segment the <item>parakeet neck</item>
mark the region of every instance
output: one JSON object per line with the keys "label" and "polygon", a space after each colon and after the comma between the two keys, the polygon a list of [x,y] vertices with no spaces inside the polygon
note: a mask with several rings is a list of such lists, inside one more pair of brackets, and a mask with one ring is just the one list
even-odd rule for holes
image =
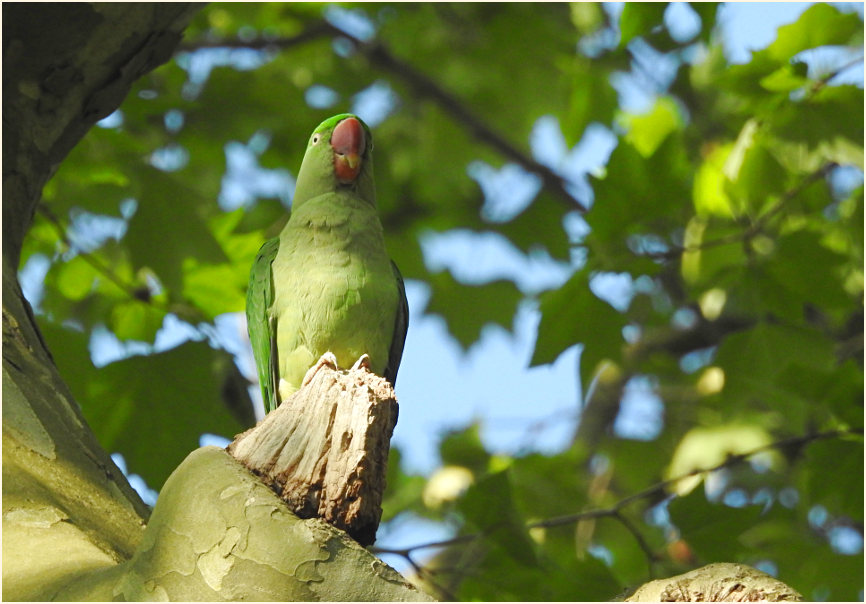
{"label": "parakeet neck", "polygon": [[375,208],[375,186],[374,188],[372,157],[367,157],[363,168],[355,181],[350,184],[340,184],[334,175],[332,161],[329,157],[314,156],[312,157],[305,157],[297,178],[292,205],[293,212],[307,201],[327,193],[346,193],[359,197]]}

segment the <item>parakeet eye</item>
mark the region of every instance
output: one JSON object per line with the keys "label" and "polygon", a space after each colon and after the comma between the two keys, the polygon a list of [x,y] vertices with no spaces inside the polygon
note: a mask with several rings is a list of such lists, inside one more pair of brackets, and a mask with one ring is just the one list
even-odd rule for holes
{"label": "parakeet eye", "polygon": [[316,145],[319,141],[321,137],[322,136],[318,133],[317,133],[313,135],[311,139],[311,143],[312,145]]}

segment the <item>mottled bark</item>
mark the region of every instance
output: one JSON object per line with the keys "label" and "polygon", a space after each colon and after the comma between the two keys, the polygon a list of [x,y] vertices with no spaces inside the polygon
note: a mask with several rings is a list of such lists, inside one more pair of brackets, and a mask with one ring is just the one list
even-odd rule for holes
{"label": "mottled bark", "polygon": [[643,585],[624,601],[643,602],[659,601],[666,602],[703,601],[731,601],[738,602],[747,601],[802,601],[802,596],[784,583],[750,566],[734,563],[714,563],[674,577],[652,581]]}

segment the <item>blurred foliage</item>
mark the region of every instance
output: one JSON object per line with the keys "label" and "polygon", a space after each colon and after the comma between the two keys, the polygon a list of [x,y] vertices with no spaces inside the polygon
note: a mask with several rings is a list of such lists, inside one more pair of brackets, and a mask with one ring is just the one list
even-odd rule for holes
{"label": "blurred foliage", "polygon": [[[542,314],[532,363],[547,364],[580,343],[584,410],[572,447],[557,454],[504,456],[486,450],[476,424],[442,438],[443,478],[407,475],[393,451],[383,519],[414,515],[444,523],[459,537],[421,565],[418,580],[443,597],[485,600],[604,600],[647,580],[718,560],[758,564],[810,598],[851,599],[863,596],[863,88],[833,81],[838,70],[862,67],[862,19],[828,4],[814,4],[744,65],[725,60],[711,2],[691,6],[699,26],[690,34],[670,33],[667,5],[627,3],[620,13],[584,4],[341,4],[211,4],[197,16],[174,60],[140,80],[115,116],[90,132],[65,160],[48,186],[21,257],[50,260],[37,317],[57,363],[100,441],[157,489],[205,431],[230,437],[252,421],[243,378],[214,334],[214,320],[224,313],[242,311],[249,266],[262,240],[280,231],[291,184],[232,197],[232,182],[253,183],[256,169],[290,182],[313,124],[378,94],[386,108],[369,118],[376,137],[376,187],[388,245],[405,278],[425,281],[432,291],[428,311],[443,316],[457,342],[468,348],[491,321],[510,330],[517,306],[529,296]],[[432,274],[426,268],[418,237],[457,228],[499,233],[525,254],[543,252],[572,262],[572,276],[559,287],[531,297],[507,279],[466,285],[448,271]],[[555,117],[568,147],[582,140],[588,126],[607,128],[618,140],[603,169],[590,176],[592,198],[569,201],[573,174],[539,164],[531,153],[530,136],[542,115]],[[466,169],[476,161],[549,172],[531,205],[494,221],[481,209],[490,202]],[[646,441],[623,438],[614,428],[627,386],[640,377],[663,403],[663,423]],[[141,353],[96,370],[88,354],[94,334],[105,329]],[[170,315],[194,326],[198,340],[167,349],[153,347],[156,332]],[[613,82],[624,75],[652,83],[649,107],[625,110]],[[590,287],[603,274],[627,275],[632,285],[629,303],[615,307]],[[713,466],[675,496],[664,479]],[[847,48],[849,58],[820,62],[809,55],[816,47]],[[647,67],[660,57],[676,66],[668,81]],[[742,460],[750,444],[775,451]],[[246,166],[230,165],[230,150],[245,152]],[[841,546],[840,534],[859,536],[859,546]],[[586,226],[579,237],[565,228],[569,220]]]}

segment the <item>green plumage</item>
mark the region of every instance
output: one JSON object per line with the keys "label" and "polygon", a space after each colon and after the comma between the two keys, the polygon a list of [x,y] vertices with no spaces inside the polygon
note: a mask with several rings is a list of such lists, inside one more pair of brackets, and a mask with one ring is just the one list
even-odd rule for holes
{"label": "green plumage", "polygon": [[[321,123],[311,136],[297,180],[291,215],[280,236],[264,243],[252,268],[247,300],[248,328],[267,412],[300,387],[303,377],[325,352],[333,352],[340,367],[350,366],[363,354],[369,354],[372,371],[394,383],[402,354],[408,320],[408,310],[402,278],[386,252],[382,228],[376,210],[371,151],[372,141],[368,128],[357,117],[343,113]],[[359,172],[348,182],[338,176],[331,136],[338,125],[346,119],[358,120],[362,128]]]}

